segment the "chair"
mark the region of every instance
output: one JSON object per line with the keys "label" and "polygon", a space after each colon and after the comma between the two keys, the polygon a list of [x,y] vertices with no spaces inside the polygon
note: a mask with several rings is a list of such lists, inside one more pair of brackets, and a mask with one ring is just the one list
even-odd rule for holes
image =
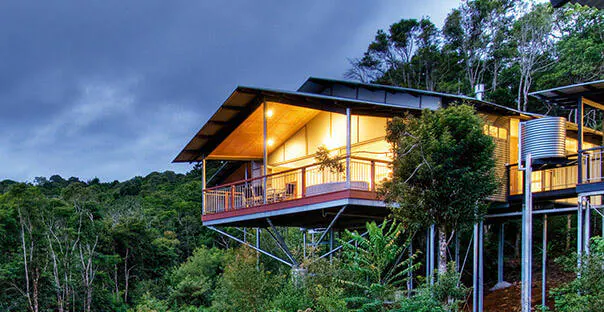
{"label": "chair", "polygon": [[286,184],[285,195],[285,199],[290,199],[295,198],[296,188],[296,183],[288,183]]}

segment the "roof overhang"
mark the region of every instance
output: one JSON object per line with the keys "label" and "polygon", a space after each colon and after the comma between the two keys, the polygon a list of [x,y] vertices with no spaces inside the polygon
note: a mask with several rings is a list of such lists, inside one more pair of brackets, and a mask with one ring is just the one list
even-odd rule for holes
{"label": "roof overhang", "polygon": [[172,162],[200,162],[205,155],[209,155],[212,151],[265,101],[273,102],[324,111],[345,114],[346,108],[351,107],[351,114],[391,117],[395,114],[405,111],[421,111],[417,108],[405,106],[328,96],[318,94],[290,91],[245,87],[238,87],[211,117]]}
{"label": "roof overhang", "polygon": [[239,86],[233,92],[176,157],[172,162],[198,162],[208,155],[257,109],[265,102],[273,102],[324,111],[345,114],[346,108],[350,108],[352,114],[388,117],[400,115],[406,112],[418,114],[422,110],[416,106],[370,101],[362,99],[321,94],[317,87],[323,85],[336,83],[352,87],[373,88],[394,93],[406,93],[418,97],[423,95],[427,96],[440,97],[444,107],[456,102],[465,102],[475,106],[478,111],[483,112],[517,116],[524,118],[539,117],[536,115],[522,112],[507,107],[465,96],[398,87],[316,78],[309,78],[298,91],[290,91]]}
{"label": "roof overhang", "polygon": [[582,5],[594,7],[600,9],[604,9],[604,1],[602,0],[551,0],[551,3],[554,8],[558,8],[563,6],[564,4],[569,3],[578,3]]}
{"label": "roof overhang", "polygon": [[599,80],[590,82],[576,84],[543,90],[529,93],[529,95],[550,104],[566,108],[576,108],[578,101],[581,97],[590,101],[604,105],[604,80]]}

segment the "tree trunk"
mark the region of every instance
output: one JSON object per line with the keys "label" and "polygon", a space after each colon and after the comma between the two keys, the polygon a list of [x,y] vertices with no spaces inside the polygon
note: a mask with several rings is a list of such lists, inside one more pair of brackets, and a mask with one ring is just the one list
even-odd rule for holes
{"label": "tree trunk", "polygon": [[446,272],[447,270],[447,241],[446,232],[444,228],[440,228],[438,232],[439,247],[438,274],[440,275]]}
{"label": "tree trunk", "polygon": [[33,284],[32,283],[33,293],[33,311],[35,312],[39,312],[39,286],[40,272],[39,268],[36,267],[34,271]]}

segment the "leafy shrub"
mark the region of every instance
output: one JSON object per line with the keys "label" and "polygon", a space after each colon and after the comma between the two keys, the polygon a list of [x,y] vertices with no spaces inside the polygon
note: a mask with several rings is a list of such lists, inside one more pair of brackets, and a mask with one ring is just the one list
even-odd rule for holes
{"label": "leafy shrub", "polygon": [[216,311],[265,311],[270,299],[275,295],[279,285],[283,283],[283,278],[272,276],[270,271],[266,271],[261,264],[257,270],[256,263],[256,254],[250,248],[242,247],[235,251],[234,255],[229,256],[224,268],[224,272],[218,283],[218,287],[215,293],[212,309]]}
{"label": "leafy shrub", "polygon": [[172,289],[170,296],[170,301],[180,304],[187,304],[195,306],[209,306],[211,303],[212,296],[218,280],[219,274],[222,273],[225,257],[224,251],[214,248],[210,249],[203,247],[195,250],[192,256],[170,273],[170,278]]}
{"label": "leafy shrub", "polygon": [[578,277],[574,280],[558,288],[551,291],[555,301],[555,307],[557,311],[569,312],[604,311],[604,239],[600,237],[594,237],[591,242],[590,251],[590,256],[585,256],[582,260],[583,265],[580,270],[576,270],[576,257],[564,257],[557,260],[570,270],[574,270],[578,273]]}

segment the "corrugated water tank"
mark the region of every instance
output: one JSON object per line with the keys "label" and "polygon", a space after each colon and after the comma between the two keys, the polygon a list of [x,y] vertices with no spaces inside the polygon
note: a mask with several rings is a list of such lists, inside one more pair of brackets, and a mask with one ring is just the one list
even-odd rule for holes
{"label": "corrugated water tank", "polygon": [[566,132],[566,119],[562,117],[546,117],[527,121],[522,123],[522,160],[526,159],[527,153],[531,153],[532,159],[539,159],[562,158],[566,156],[566,148],[565,144]]}

